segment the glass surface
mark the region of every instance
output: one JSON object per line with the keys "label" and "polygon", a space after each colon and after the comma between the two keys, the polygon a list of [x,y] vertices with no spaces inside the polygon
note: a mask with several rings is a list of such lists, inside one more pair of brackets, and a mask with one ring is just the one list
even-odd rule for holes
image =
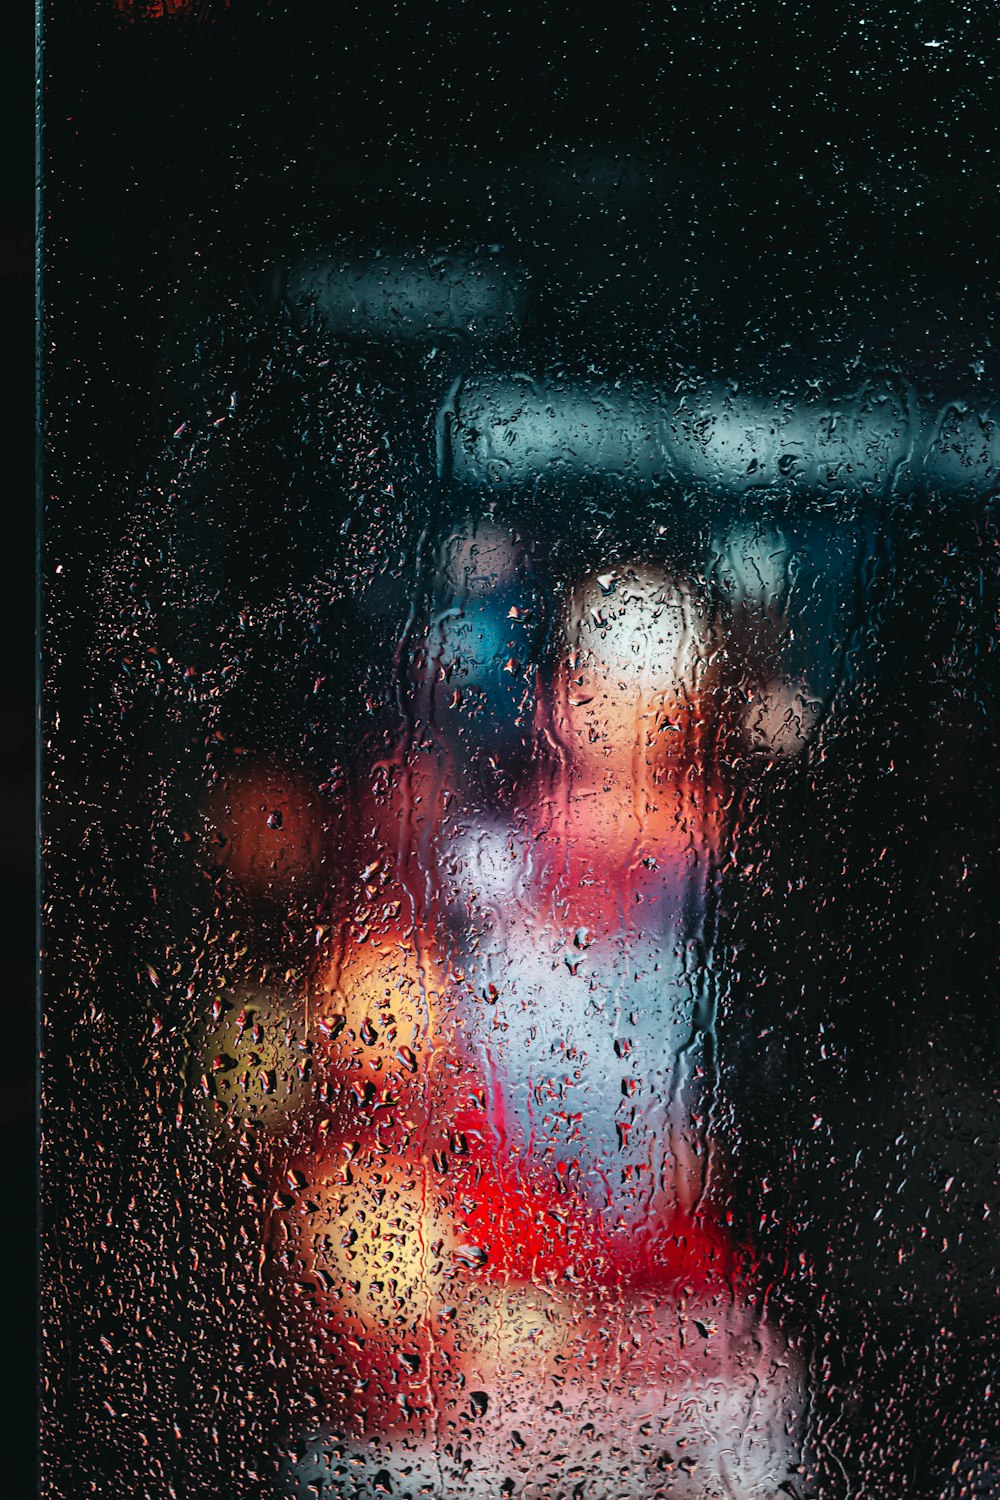
{"label": "glass surface", "polygon": [[990,259],[991,58],[959,26],[877,9],[841,30],[810,12],[762,21],[750,10],[495,11],[76,1],[45,19],[45,956],[43,978],[43,1492],[50,1497],[669,1497],[1000,1497],[997,1405],[996,613],[1000,403]]}

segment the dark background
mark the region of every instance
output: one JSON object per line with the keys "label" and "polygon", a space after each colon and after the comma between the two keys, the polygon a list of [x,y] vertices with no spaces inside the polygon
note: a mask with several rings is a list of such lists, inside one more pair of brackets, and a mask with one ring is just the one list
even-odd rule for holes
{"label": "dark background", "polygon": [[30,5],[10,9],[0,61],[0,133],[5,144],[0,159],[0,325],[5,367],[0,422],[5,459],[2,498],[6,543],[1,607],[5,660],[0,682],[0,803],[4,810],[0,855],[0,943],[4,955],[0,1023],[5,1041],[0,1058],[0,1147],[3,1153],[8,1220],[1,1260],[5,1270],[9,1359],[10,1483],[19,1493],[32,1494],[35,1483],[35,1106],[35,794],[34,790],[35,692],[35,591],[34,202],[33,17]]}
{"label": "dark background", "polygon": [[[65,0],[47,10],[44,120],[47,419],[45,580],[53,598],[49,699],[62,718],[49,763],[63,800],[90,806],[78,827],[106,818],[114,788],[73,779],[86,716],[98,705],[92,659],[102,574],[140,504],[142,480],[186,401],[200,325],[221,307],[251,305],[266,269],[334,233],[446,244],[495,225],[496,240],[531,245],[540,279],[593,253],[594,227],[505,200],[502,183],[529,176],[534,159],[566,160],[596,148],[635,152],[658,165],[655,202],[639,244],[628,225],[601,222],[609,285],[620,267],[672,266],[672,283],[662,294],[673,359],[725,373],[748,350],[854,349],[868,363],[897,362],[935,381],[996,382],[996,246],[998,211],[997,49],[978,7],[949,4],[496,5],[428,3],[350,7],[298,0],[167,5]],[[995,803],[995,740],[973,700],[949,701],[942,664],[960,633],[947,602],[964,598],[978,567],[974,531],[930,518],[908,559],[910,596],[888,620],[882,670],[894,693],[848,736],[845,765],[867,736],[892,748],[901,772],[887,794],[873,757],[856,784],[827,773],[824,835],[808,888],[836,893],[824,910],[825,984],[846,984],[846,1073],[832,1089],[847,1120],[879,1092],[879,1071],[899,1040],[891,1027],[860,1044],[853,1020],[870,1015],[866,954],[877,953],[894,992],[919,993],[926,1010],[954,1007],[951,1041],[985,1071],[977,1009],[993,888],[982,873],[965,910],[949,909],[955,864],[984,865]],[[30,1073],[19,1061],[31,1049],[28,743],[33,684],[27,653],[15,652],[5,672],[3,763],[10,840],[1,873],[10,962],[4,1130],[22,1184],[31,1181]],[[1,225],[11,225],[0,273],[11,369],[30,365],[30,150],[14,83],[2,93],[9,139],[26,143],[6,158]],[[8,403],[11,552],[4,592],[9,641],[21,642],[30,613],[30,383]],[[796,991],[793,933],[812,918],[809,893],[746,956],[772,984],[759,1002],[769,1022]],[[606,349],[618,323],[612,292],[564,340]],[[248,502],[249,534],[268,525],[273,493]],[[71,878],[52,928],[64,942],[74,920]],[[838,1211],[813,1184],[820,1245]],[[972,932],[976,941],[933,944],[935,920]],[[803,789],[788,793],[787,820],[818,815]],[[840,839],[848,842],[854,886],[839,900]],[[867,838],[891,850],[886,868],[865,872]],[[795,850],[776,855],[775,888],[798,873]],[[939,666],[938,692],[925,693],[929,657]],[[30,1348],[29,1308],[13,1312]],[[12,42],[2,66],[21,76]],[[950,576],[931,561],[951,548]],[[919,1033],[928,1016],[897,1019]],[[87,902],[85,858],[76,895]],[[841,954],[860,955],[841,978]]]}

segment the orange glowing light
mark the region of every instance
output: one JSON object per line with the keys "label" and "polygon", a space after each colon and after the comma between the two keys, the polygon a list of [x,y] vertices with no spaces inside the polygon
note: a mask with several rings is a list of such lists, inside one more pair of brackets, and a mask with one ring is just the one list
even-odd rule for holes
{"label": "orange glowing light", "polygon": [[426,1069],[440,1026],[446,976],[428,947],[421,948],[394,925],[362,940],[352,939],[341,957],[325,967],[313,989],[314,1022],[328,1056],[343,1070],[344,1079],[383,1085],[389,1080],[406,1085]]}

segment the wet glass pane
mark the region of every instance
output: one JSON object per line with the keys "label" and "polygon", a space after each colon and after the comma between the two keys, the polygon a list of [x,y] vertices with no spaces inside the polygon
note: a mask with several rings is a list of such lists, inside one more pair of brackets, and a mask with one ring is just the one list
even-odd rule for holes
{"label": "wet glass pane", "polygon": [[1000,1497],[997,1379],[996,634],[1000,386],[991,273],[993,58],[965,13],[758,14],[744,7],[531,10],[76,0],[45,19],[45,944],[43,1018],[43,1489],[48,1496],[529,1499]]}

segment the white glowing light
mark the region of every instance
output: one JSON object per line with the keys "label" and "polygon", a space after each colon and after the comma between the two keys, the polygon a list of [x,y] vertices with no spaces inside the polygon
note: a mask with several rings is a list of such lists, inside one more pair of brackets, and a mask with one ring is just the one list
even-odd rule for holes
{"label": "white glowing light", "polygon": [[[668,1493],[677,1500],[723,1495],[735,1500],[772,1500],[808,1454],[805,1439],[806,1397],[803,1362],[787,1338],[745,1306],[652,1308],[626,1304],[576,1319],[572,1309],[537,1291],[521,1316],[511,1319],[506,1339],[490,1337],[509,1309],[499,1308],[466,1336],[483,1350],[465,1374],[466,1397],[459,1408],[469,1439],[458,1452],[418,1433],[383,1433],[351,1445],[320,1432],[311,1432],[284,1470],[282,1495],[304,1499],[322,1483],[346,1479],[367,1495],[388,1478],[394,1493],[482,1500],[497,1493],[496,1474],[509,1477],[513,1499],[548,1491],[554,1479],[567,1492],[575,1475],[585,1476],[588,1495]],[[547,1369],[553,1348],[559,1357],[556,1369]]]}
{"label": "white glowing light", "polygon": [[638,746],[645,754],[666,749],[667,725],[696,686],[699,670],[708,655],[709,632],[705,616],[691,590],[654,568],[638,565],[587,578],[572,591],[564,627],[566,653],[561,670],[559,697],[565,737],[581,766],[595,760],[631,774],[631,751]]}

